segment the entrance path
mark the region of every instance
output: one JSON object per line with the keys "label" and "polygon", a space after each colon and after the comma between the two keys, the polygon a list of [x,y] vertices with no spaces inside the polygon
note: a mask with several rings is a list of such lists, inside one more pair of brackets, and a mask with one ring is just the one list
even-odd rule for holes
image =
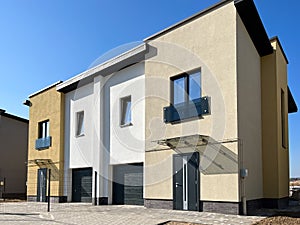
{"label": "entrance path", "polygon": [[168,221],[178,221],[191,222],[205,224],[215,224],[238,225],[245,224],[249,225],[264,218],[263,217],[241,216],[220,214],[203,212],[180,211],[157,209],[148,209],[142,206],[92,206],[91,204],[75,203],[51,203],[51,212],[47,213],[47,204],[45,203],[22,202],[14,203],[1,203],[0,205],[0,224],[24,224],[28,225],[53,224],[67,224],[71,225],[98,224],[112,224],[121,225],[125,224],[134,225],[139,225],[143,224],[148,225],[154,225]]}

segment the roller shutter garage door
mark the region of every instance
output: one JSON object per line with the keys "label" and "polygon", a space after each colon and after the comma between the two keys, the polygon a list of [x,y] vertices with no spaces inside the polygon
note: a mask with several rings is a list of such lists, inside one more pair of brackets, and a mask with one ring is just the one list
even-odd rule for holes
{"label": "roller shutter garage door", "polygon": [[120,165],[114,166],[113,171],[113,204],[137,205],[144,205],[143,192],[143,162],[138,164],[132,164]]}
{"label": "roller shutter garage door", "polygon": [[85,168],[81,169],[73,169],[72,172],[72,202],[92,202],[92,168]]}

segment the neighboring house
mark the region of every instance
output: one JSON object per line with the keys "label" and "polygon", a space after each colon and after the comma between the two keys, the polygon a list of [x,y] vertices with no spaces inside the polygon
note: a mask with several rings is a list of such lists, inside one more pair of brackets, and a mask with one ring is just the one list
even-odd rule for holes
{"label": "neighboring house", "polygon": [[[62,197],[63,201],[82,202],[92,202],[96,204],[134,204],[148,207],[184,210],[223,212],[237,214],[245,213],[247,208],[271,207],[280,208],[287,205],[289,193],[289,169],[288,114],[298,110],[287,84],[287,59],[277,37],[269,39],[252,0],[225,0],[144,40],[141,44],[62,83],[56,84],[31,96],[30,123],[31,136],[30,140],[29,157],[32,164],[30,179],[31,188],[29,193],[33,196],[40,195],[41,182],[36,175],[41,173],[44,194],[47,171],[42,169],[50,168],[50,164],[57,164],[58,183],[59,191],[50,195]],[[50,131],[41,138],[37,130],[40,122],[50,121]],[[37,138],[37,144],[52,144],[49,148],[41,150],[33,145]],[[60,131],[54,134],[51,128]],[[49,118],[56,114],[56,119]],[[52,120],[58,123],[52,125]]]}
{"label": "neighboring house", "polygon": [[54,202],[65,202],[67,197],[63,195],[64,155],[64,138],[64,95],[56,91],[56,85],[61,82],[58,82],[35,93],[29,96],[28,104],[30,109],[29,114],[29,128],[28,151],[28,164],[27,197],[28,201],[36,201],[45,202],[47,199],[47,182],[49,174],[49,169],[51,169],[51,196]]}
{"label": "neighboring house", "polygon": [[28,120],[19,117],[8,113],[4,110],[0,108],[0,151],[1,155],[0,160],[0,198],[21,199],[26,199],[26,179],[27,175],[26,171],[27,155],[28,147],[27,149],[28,131]]}
{"label": "neighboring house", "polygon": [[94,204],[122,204],[126,203],[137,204],[143,204],[143,165],[145,157],[145,85],[144,63],[138,61],[143,61],[147,49],[145,43],[134,48],[77,76],[58,85],[57,90],[65,94],[65,189],[64,193],[68,197],[68,201],[77,202],[89,202],[93,200]]}

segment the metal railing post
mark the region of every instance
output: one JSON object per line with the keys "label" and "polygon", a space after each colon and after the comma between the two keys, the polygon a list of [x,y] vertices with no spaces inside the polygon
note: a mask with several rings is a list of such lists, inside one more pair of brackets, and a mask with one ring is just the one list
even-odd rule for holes
{"label": "metal railing post", "polygon": [[6,199],[6,179],[4,176],[3,183],[4,181],[3,190],[3,200],[6,201],[5,197]]}
{"label": "metal railing post", "polygon": [[49,174],[48,183],[48,207],[47,211],[50,212],[50,193],[51,179],[51,169],[49,169],[49,171],[48,176]]}

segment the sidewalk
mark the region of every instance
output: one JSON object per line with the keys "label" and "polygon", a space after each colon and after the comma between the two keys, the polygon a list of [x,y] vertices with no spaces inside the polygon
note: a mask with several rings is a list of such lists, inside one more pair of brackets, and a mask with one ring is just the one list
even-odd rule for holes
{"label": "sidewalk", "polygon": [[20,203],[0,203],[0,224],[28,224],[32,225],[39,224],[68,224],[72,225],[79,224],[109,224],[124,225],[122,224],[139,225],[143,224],[154,225],[168,221],[178,221],[191,222],[205,224],[225,224],[238,225],[245,224],[249,225],[264,218],[262,217],[238,216],[212,213],[180,211],[156,209],[147,209],[141,206],[92,206],[91,204],[73,203],[55,203],[51,204],[51,213],[47,212],[47,203],[32,203],[22,202]]}

